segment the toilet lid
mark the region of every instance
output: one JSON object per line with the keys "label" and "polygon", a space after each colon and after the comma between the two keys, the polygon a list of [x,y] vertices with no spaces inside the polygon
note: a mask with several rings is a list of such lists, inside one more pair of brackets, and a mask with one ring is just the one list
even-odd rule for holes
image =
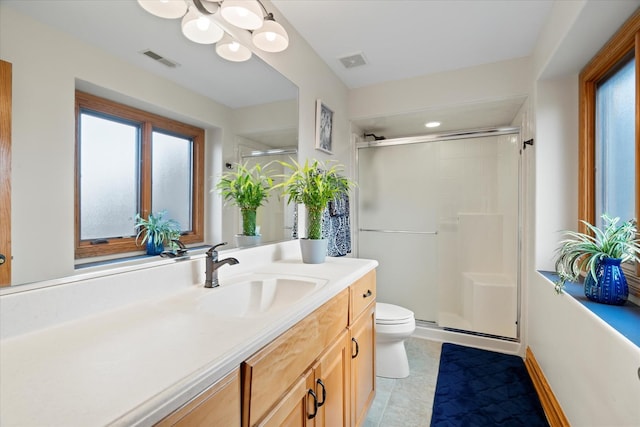
{"label": "toilet lid", "polygon": [[414,313],[406,308],[391,304],[377,302],[376,305],[376,323],[383,324],[393,324],[404,323],[413,320],[414,316]]}

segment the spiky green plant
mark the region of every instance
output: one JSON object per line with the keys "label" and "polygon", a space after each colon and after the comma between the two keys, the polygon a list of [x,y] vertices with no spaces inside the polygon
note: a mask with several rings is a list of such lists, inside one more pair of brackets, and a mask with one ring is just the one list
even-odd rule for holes
{"label": "spiky green plant", "polygon": [[160,243],[170,243],[172,239],[173,239],[180,235],[180,226],[178,222],[172,219],[164,219],[168,212],[164,210],[153,214],[154,213],[149,214],[148,218],[144,218],[138,213],[135,218],[135,229],[137,230],[136,241],[137,244],[139,239],[142,235],[142,240],[140,244],[144,244],[149,238],[157,245]]}
{"label": "spiky green plant", "polygon": [[290,175],[282,175],[283,181],[273,188],[283,188],[283,194],[287,194],[287,203],[301,203],[305,205],[307,210],[307,239],[322,239],[322,214],[328,203],[340,195],[348,192],[351,187],[355,185],[351,180],[341,175],[342,165],[334,164],[329,167],[329,162],[325,164],[318,160],[314,160],[310,163],[308,159],[302,165],[292,159],[291,163],[278,162],[283,166],[291,171]]}
{"label": "spiky green plant", "polygon": [[241,209],[243,228],[243,235],[248,236],[256,236],[256,216],[257,210],[266,200],[273,185],[273,181],[268,171],[264,170],[259,163],[249,169],[246,163],[244,165],[237,163],[234,171],[230,171],[222,175],[221,179],[216,186],[225,201],[237,206]]}
{"label": "spiky green plant", "polygon": [[619,218],[611,218],[605,213],[602,217],[604,224],[603,230],[585,221],[581,221],[592,234],[588,234],[572,231],[562,231],[567,238],[561,241],[559,247],[556,251],[557,255],[555,266],[559,278],[555,283],[556,292],[560,293],[564,286],[566,281],[576,281],[583,270],[592,276],[597,283],[596,269],[601,259],[606,258],[619,258],[624,262],[631,261],[640,262],[640,240],[636,239],[637,231],[636,220],[627,221],[618,226]]}

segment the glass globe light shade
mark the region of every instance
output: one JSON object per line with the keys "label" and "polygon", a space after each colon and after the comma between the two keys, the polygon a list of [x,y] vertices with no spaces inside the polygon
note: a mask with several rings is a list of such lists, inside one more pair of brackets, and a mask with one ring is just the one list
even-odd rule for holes
{"label": "glass globe light shade", "polygon": [[260,28],[263,24],[263,16],[261,6],[254,0],[225,0],[222,2],[220,14],[228,22],[233,25],[243,29],[254,30]]}
{"label": "glass globe light shade", "polygon": [[215,48],[218,55],[223,58],[230,61],[237,62],[242,62],[250,59],[252,54],[250,50],[246,47],[242,45],[226,33],[223,38],[217,43]]}
{"label": "glass globe light shade", "polygon": [[252,35],[252,40],[255,46],[264,51],[269,52],[279,52],[283,51],[288,47],[289,41],[288,34],[282,25],[273,20],[266,20],[260,29],[254,31]]}
{"label": "glass globe light shade", "polygon": [[195,9],[190,9],[188,13],[182,18],[182,32],[188,39],[196,43],[205,44],[212,44],[217,42],[224,36],[224,31],[208,16],[203,15]]}
{"label": "glass globe light shade", "polygon": [[172,19],[176,19],[182,17],[187,11],[187,3],[183,0],[137,0],[140,6],[150,13],[161,18]]}

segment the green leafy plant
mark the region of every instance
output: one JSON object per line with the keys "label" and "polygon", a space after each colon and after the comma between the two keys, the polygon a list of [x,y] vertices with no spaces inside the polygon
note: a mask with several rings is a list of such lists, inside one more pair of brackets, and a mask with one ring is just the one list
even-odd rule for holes
{"label": "green leafy plant", "polygon": [[637,229],[636,220],[627,221],[618,226],[619,218],[612,218],[605,214],[601,216],[604,221],[603,230],[585,221],[581,221],[591,233],[589,234],[572,231],[564,231],[563,234],[568,237],[561,241],[557,253],[555,267],[559,277],[555,284],[555,288],[558,293],[562,290],[567,280],[576,281],[583,270],[592,276],[597,284],[596,268],[602,258],[620,258],[622,262],[633,261],[640,262],[640,240],[636,239]]}
{"label": "green leafy plant", "polygon": [[314,159],[310,164],[308,159],[303,165],[292,159],[292,163],[280,162],[283,166],[291,171],[290,175],[283,175],[283,181],[273,188],[283,188],[283,194],[287,195],[287,203],[301,203],[305,205],[307,210],[307,238],[312,239],[321,239],[322,233],[322,215],[329,202],[340,195],[348,192],[351,187],[355,185],[351,180],[341,175],[342,166],[337,164],[329,165]]}
{"label": "green leafy plant", "polygon": [[178,222],[172,219],[164,219],[168,211],[164,210],[154,214],[149,214],[148,218],[144,218],[138,213],[135,218],[135,229],[137,230],[136,243],[137,243],[141,236],[142,240],[140,244],[145,244],[149,239],[157,245],[160,243],[166,243],[171,245],[171,241],[180,236],[180,227]]}
{"label": "green leafy plant", "polygon": [[225,201],[238,206],[241,210],[243,226],[243,235],[248,236],[256,236],[256,215],[258,207],[262,206],[265,201],[268,197],[274,182],[268,171],[264,170],[259,163],[249,169],[246,164],[237,164],[235,170],[223,174],[220,180],[216,186]]}

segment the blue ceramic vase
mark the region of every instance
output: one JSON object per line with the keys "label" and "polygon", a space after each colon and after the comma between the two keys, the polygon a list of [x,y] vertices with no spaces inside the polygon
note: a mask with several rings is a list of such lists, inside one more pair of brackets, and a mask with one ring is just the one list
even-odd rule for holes
{"label": "blue ceramic vase", "polygon": [[148,255],[154,255],[152,256],[158,255],[164,251],[164,246],[162,240],[158,243],[155,242],[152,235],[149,235],[146,244],[146,250]]}
{"label": "blue ceramic vase", "polygon": [[600,303],[614,305],[621,305],[625,304],[628,298],[628,284],[621,267],[621,259],[617,258],[602,258],[596,267],[596,271],[597,283],[592,274],[588,273],[584,283],[585,294],[588,299]]}

